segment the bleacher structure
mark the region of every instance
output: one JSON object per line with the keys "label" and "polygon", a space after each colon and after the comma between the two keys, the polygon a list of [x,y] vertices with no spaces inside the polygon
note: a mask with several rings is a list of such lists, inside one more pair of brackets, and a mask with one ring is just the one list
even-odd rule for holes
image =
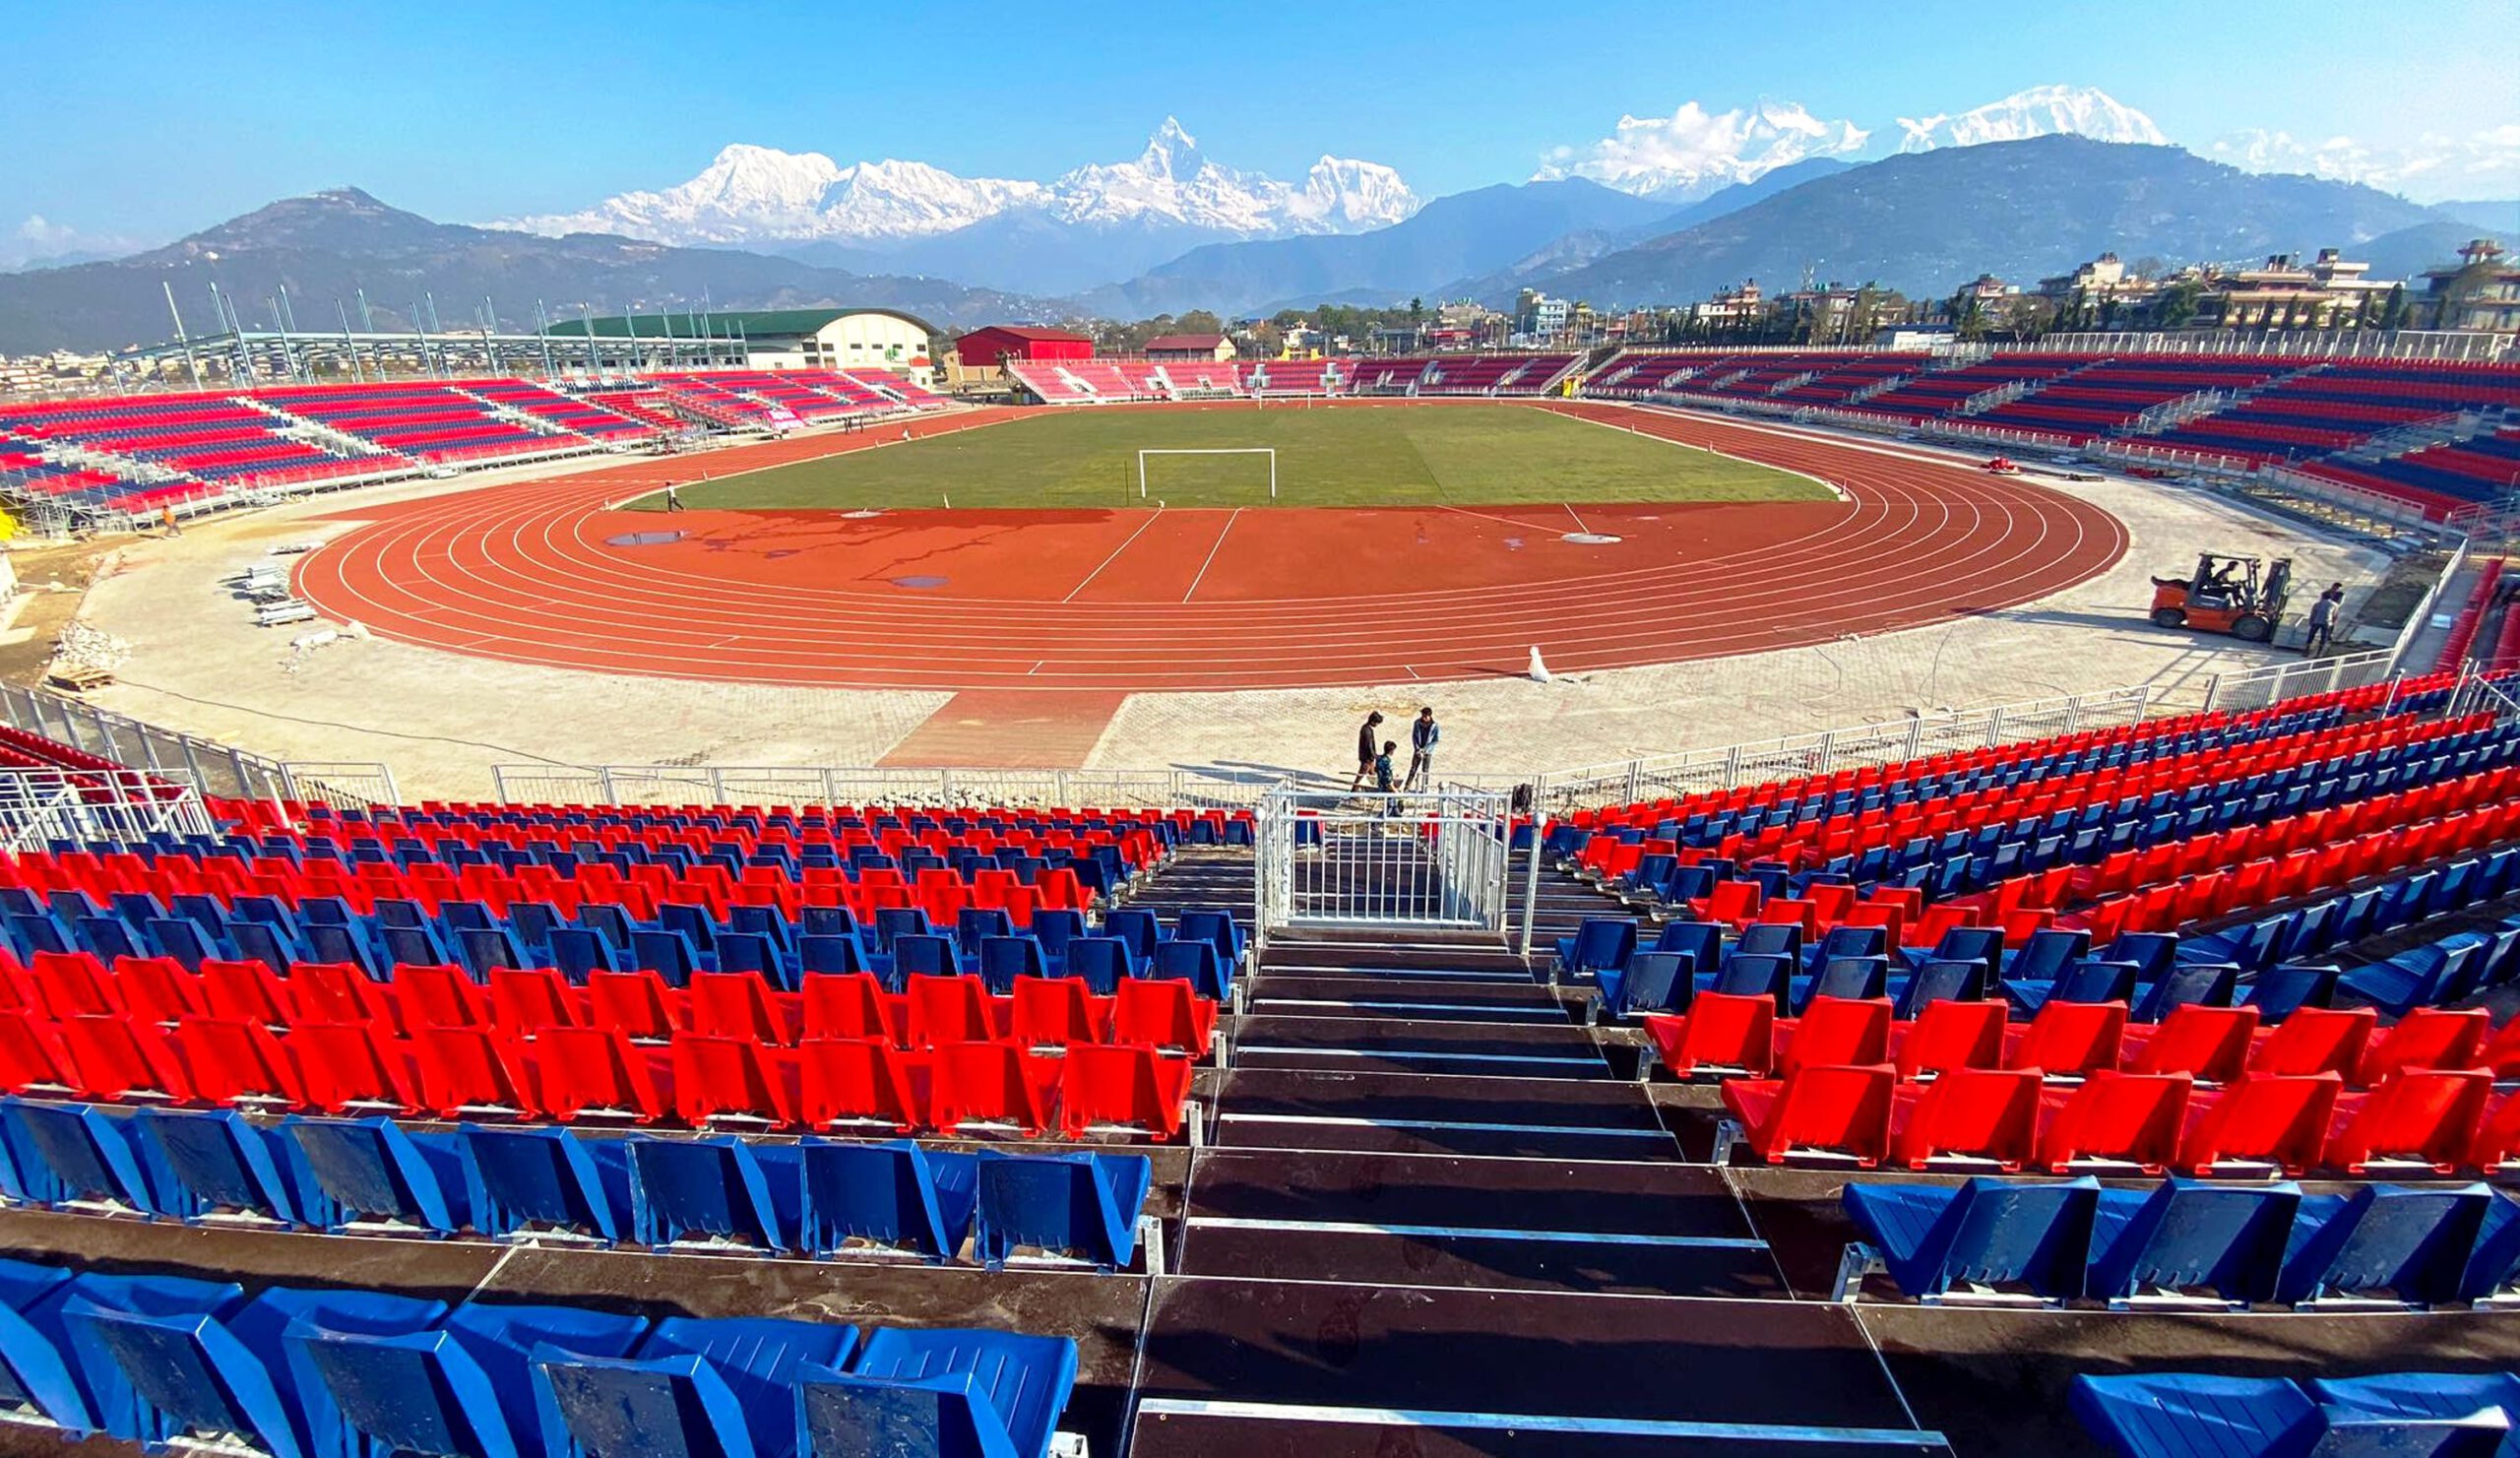
{"label": "bleacher structure", "polygon": [[[29,1429],[287,1458],[315,1453],[1190,1455],[1421,1452],[2287,1453],[2493,1450],[2520,1404],[2520,757],[2510,675],[2470,669],[1528,819],[1500,792],[1450,790],[1386,803],[1279,789],[1248,810],[234,800],[159,786],[187,814],[15,823],[0,891],[0,1414]],[[132,773],[19,732],[13,772],[117,787]]]}
{"label": "bleacher structure", "polygon": [[2349,502],[2385,518],[2455,527],[2520,504],[2520,364],[2285,356],[2057,353],[2029,349],[1941,356],[1894,350],[1623,349],[1586,375],[1580,393],[1599,398],[1709,405],[1860,429],[1914,431],[1960,441],[2087,452],[2142,470],[2207,470],[2265,478],[2298,492]]}
{"label": "bleacher structure", "polygon": [[1538,398],[1558,393],[1583,361],[1580,352],[1525,352],[1222,362],[1102,358],[1087,361],[1010,361],[1008,374],[1038,402],[1050,405],[1379,395],[1425,397]]}
{"label": "bleacher structure", "polygon": [[222,505],[258,492],[346,485],[429,472],[498,466],[593,451],[629,449],[691,430],[770,431],[937,408],[945,399],[892,370],[665,371],[635,382],[579,384],[509,379],[277,386],[223,392],[67,401],[0,407],[0,497],[42,515],[97,521]]}

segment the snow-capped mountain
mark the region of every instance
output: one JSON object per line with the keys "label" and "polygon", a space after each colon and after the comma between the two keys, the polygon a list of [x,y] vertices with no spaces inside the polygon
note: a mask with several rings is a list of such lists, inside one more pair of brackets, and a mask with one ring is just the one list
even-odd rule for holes
{"label": "snow-capped mountain", "polygon": [[623,193],[580,212],[518,219],[496,224],[543,234],[583,231],[612,232],[672,244],[784,244],[822,241],[876,248],[943,235],[1009,213],[1035,210],[1049,222],[1073,226],[1172,225],[1243,238],[1356,231],[1402,221],[1419,203],[1395,170],[1378,164],[1324,156],[1298,184],[1228,168],[1202,156],[1194,137],[1168,116],[1136,159],[1079,167],[1049,182],[963,177],[925,163],[886,159],[844,166],[819,152],[797,154],[740,144],[727,147],[698,175],[669,189]]}
{"label": "snow-capped mountain", "polygon": [[2103,142],[2168,145],[2168,139],[2150,117],[2094,88],[2053,85],[2030,89],[1961,113],[1897,119],[1904,133],[1898,151],[1910,153],[2061,134],[2078,135]]}
{"label": "snow-capped mountain", "polygon": [[1532,180],[1548,181],[1578,176],[1633,195],[1681,203],[1695,201],[1721,189],[1811,158],[1844,157],[1863,151],[1871,134],[1848,120],[1822,121],[1799,104],[1762,99],[1756,106],[1711,113],[1694,100],[1683,102],[1670,117],[1621,117],[1612,136],[1581,148],[1559,148],[1548,154]]}

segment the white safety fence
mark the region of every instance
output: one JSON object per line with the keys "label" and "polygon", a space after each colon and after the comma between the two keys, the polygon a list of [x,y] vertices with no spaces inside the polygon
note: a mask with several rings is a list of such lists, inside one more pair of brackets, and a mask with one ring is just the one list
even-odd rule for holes
{"label": "white safety fence", "polygon": [[155,834],[207,835],[217,830],[196,788],[165,777],[134,771],[73,771],[50,769],[0,769],[0,844],[13,853],[39,850],[54,842],[136,841]]}
{"label": "white safety fence", "polygon": [[400,803],[401,796],[390,767],[380,763],[313,763],[277,761],[231,746],[169,730],[49,691],[0,684],[0,718],[15,728],[186,786],[211,798],[284,800],[320,799],[353,805]]}
{"label": "white safety fence", "polygon": [[1361,795],[1282,789],[1264,797],[1255,812],[1256,925],[1263,944],[1272,932],[1300,927],[1505,932],[1509,902],[1508,794],[1475,791]]}
{"label": "white safety fence", "polygon": [[536,764],[493,766],[497,798],[510,803],[596,804],[657,804],[723,803],[804,805],[880,804],[939,808],[1246,808],[1286,783],[1283,777],[1255,772],[1177,770],[1050,770],[772,767],[577,766]]}

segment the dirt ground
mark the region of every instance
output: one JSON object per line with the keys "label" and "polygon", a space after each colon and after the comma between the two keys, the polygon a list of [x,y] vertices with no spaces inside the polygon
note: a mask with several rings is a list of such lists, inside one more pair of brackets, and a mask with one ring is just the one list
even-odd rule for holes
{"label": "dirt ground", "polygon": [[120,539],[110,541],[86,541],[14,547],[7,552],[26,598],[0,634],[0,681],[22,686],[41,684],[57,639],[65,626],[78,616],[89,586],[124,542]]}

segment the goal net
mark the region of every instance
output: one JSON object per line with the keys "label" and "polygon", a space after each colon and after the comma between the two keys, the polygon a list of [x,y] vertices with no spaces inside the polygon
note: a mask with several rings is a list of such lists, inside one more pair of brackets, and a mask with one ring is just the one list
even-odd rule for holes
{"label": "goal net", "polygon": [[1269,500],[1278,498],[1277,459],[1274,448],[1185,448],[1140,449],[1137,453],[1137,476],[1142,500],[1153,497],[1151,485],[1162,485],[1167,493],[1164,499],[1187,504],[1241,503],[1254,499],[1264,477]]}

